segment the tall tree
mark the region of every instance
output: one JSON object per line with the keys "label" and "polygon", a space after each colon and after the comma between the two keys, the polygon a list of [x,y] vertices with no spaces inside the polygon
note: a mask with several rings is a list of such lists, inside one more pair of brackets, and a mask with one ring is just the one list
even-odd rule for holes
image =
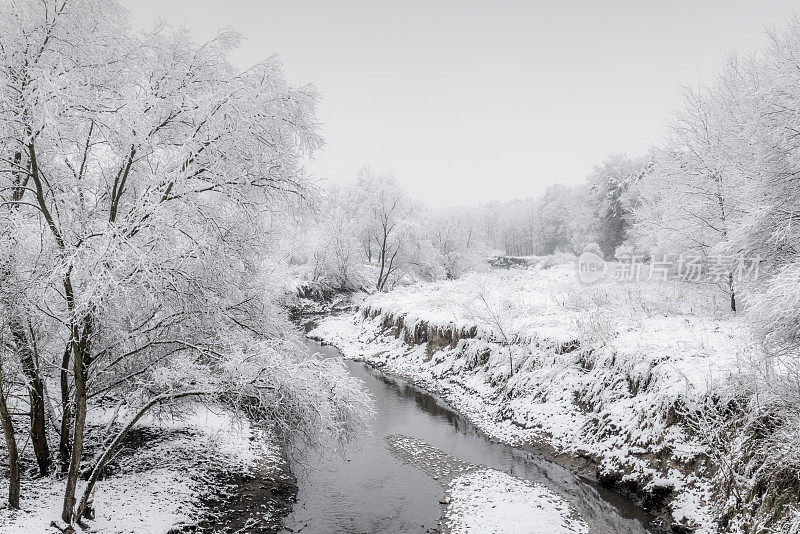
{"label": "tall tree", "polygon": [[[61,519],[71,525],[87,511],[95,481],[128,432],[150,409],[195,398],[231,403],[270,423],[284,426],[287,435],[319,437],[334,445],[346,440],[365,412],[365,401],[336,362],[302,359],[286,331],[291,331],[266,288],[273,284],[260,269],[270,243],[269,220],[286,211],[305,188],[304,158],[321,146],[315,115],[317,96],[313,88],[288,86],[277,60],[268,60],[240,72],[229,63],[228,54],[240,39],[228,32],[199,47],[184,33],[161,29],[145,35],[131,31],[122,7],[113,0],[21,0],[5,4],[0,19],[0,151],[4,168],[0,178],[0,205],[14,207],[21,222],[3,226],[21,243],[35,248],[36,254],[16,271],[39,285],[23,294],[25,307],[37,316],[24,324],[32,333],[15,337],[15,346],[30,351],[35,362],[44,359],[60,371],[62,402],[62,454],[69,456]],[[105,438],[101,453],[92,461],[82,498],[75,495],[84,455],[86,421],[91,407],[109,396],[126,402],[131,418]],[[16,186],[26,189],[23,197],[14,196]],[[328,392],[320,398],[311,388]],[[279,371],[281,364],[295,374]]]}
{"label": "tall tree", "polygon": [[[731,140],[720,105],[719,93],[705,88],[695,91],[686,91],[685,108],[670,127],[670,137],[666,146],[656,152],[652,166],[640,184],[640,204],[637,214],[637,231],[639,241],[655,251],[698,255],[707,261],[710,255],[724,253],[731,250],[730,232],[742,217],[741,184],[740,175],[735,170],[726,148]],[[726,284],[730,294],[731,309],[736,310],[735,288],[732,274],[728,274]]]}
{"label": "tall tree", "polygon": [[378,173],[367,166],[360,170],[355,186],[354,195],[360,208],[363,222],[363,239],[368,243],[365,247],[368,262],[374,262],[377,268],[376,290],[381,291],[388,289],[390,280],[403,268],[410,244],[409,233],[409,224],[416,208],[399,186],[394,178],[388,175]]}
{"label": "tall tree", "polygon": [[631,185],[638,181],[642,175],[644,168],[643,162],[639,160],[633,160],[625,154],[615,154],[610,156],[600,165],[595,167],[587,180],[591,195],[591,204],[590,209],[593,213],[596,224],[595,234],[598,240],[598,244],[606,257],[610,258],[614,256],[615,251],[627,237],[628,231],[633,219],[629,204],[625,200],[625,196]]}

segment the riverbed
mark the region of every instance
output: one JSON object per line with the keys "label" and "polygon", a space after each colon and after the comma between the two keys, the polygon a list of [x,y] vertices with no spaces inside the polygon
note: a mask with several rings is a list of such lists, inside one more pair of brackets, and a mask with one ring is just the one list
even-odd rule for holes
{"label": "riverbed", "polygon": [[[386,533],[437,532],[444,494],[442,485],[423,471],[402,461],[389,450],[387,436],[401,435],[419,439],[464,462],[490,467],[520,478],[540,483],[569,501],[594,533],[639,534],[649,532],[646,526],[652,518],[629,501],[579,478],[566,469],[526,451],[491,441],[439,399],[405,381],[388,376],[362,363],[347,361],[347,367],[351,374],[362,379],[375,401],[376,416],[373,421],[370,435],[365,435],[346,456],[326,459],[319,464],[294,467],[298,485],[297,502],[285,522],[285,532],[321,533]],[[331,357],[339,356],[338,349],[307,340],[308,350]]]}

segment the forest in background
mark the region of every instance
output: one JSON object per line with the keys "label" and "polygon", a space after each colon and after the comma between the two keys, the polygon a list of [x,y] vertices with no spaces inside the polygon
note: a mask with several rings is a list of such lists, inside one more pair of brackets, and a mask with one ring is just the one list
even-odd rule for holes
{"label": "forest in background", "polygon": [[758,259],[759,277],[736,286],[733,280],[725,280],[721,289],[735,296],[740,293],[744,311],[750,311],[772,349],[787,349],[796,341],[794,304],[800,295],[797,253],[797,181],[800,128],[798,124],[800,25],[794,18],[785,28],[769,32],[763,47],[749,54],[730,54],[710,84],[684,90],[683,105],[670,122],[664,143],[639,156],[610,155],[578,186],[551,185],[540,198],[493,202],[481,206],[441,209],[414,202],[391,175],[364,166],[355,182],[342,187],[329,186],[318,192],[318,199],[295,227],[293,263],[309,265],[310,279],[341,289],[383,290],[411,281],[453,278],[482,266],[489,255],[538,256],[595,251],[610,260],[638,257],[648,260],[663,254],[698,255],[707,274],[719,257]]}

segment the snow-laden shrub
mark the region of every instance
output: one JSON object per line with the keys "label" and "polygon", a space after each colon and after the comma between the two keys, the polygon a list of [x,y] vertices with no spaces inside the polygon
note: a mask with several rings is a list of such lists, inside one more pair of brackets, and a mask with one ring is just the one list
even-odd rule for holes
{"label": "snow-laden shrub", "polygon": [[800,367],[800,264],[795,262],[782,266],[761,288],[751,287],[746,300],[746,316],[761,344],[761,352],[742,360],[735,380],[726,388],[717,389],[715,397],[705,398],[705,404],[690,409],[688,417],[698,437],[706,442],[710,457],[716,468],[714,482],[719,491],[715,505],[725,528],[731,531],[798,533],[798,495],[800,491]]}
{"label": "snow-laden shrub", "polygon": [[301,452],[316,451],[329,454],[343,449],[360,432],[364,431],[373,413],[371,397],[366,393],[360,380],[349,374],[341,358],[323,358],[318,355],[310,355],[299,340],[292,338],[278,341],[251,340],[243,349],[226,352],[225,357],[214,367],[214,394],[231,404],[239,407],[255,419],[275,427],[279,434],[292,449]]}
{"label": "snow-laden shrub", "polygon": [[749,301],[751,308],[749,315],[756,329],[762,337],[767,348],[771,353],[788,357],[793,360],[800,360],[800,263],[791,263],[779,270],[767,283],[763,292],[752,295]]}
{"label": "snow-laden shrub", "polygon": [[347,237],[337,233],[331,232],[321,236],[321,241],[325,244],[314,250],[311,260],[310,280],[323,286],[338,291],[350,291],[359,289],[369,284],[354,244]]}
{"label": "snow-laden shrub", "polygon": [[713,393],[685,406],[682,415],[696,438],[704,444],[706,453],[713,467],[711,471],[714,489],[713,503],[719,523],[725,532],[794,532],[800,487],[800,391],[795,380],[787,380],[784,370],[764,361],[744,359],[739,374],[724,387],[716,388]]}

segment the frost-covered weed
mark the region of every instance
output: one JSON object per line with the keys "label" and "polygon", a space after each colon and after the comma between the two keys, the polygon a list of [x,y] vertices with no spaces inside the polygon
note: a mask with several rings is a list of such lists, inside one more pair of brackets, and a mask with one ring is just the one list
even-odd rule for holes
{"label": "frost-covered weed", "polygon": [[796,381],[787,379],[787,375],[768,362],[762,361],[745,361],[739,374],[724,388],[717,390],[715,395],[704,399],[705,405],[688,407],[685,417],[699,439],[706,444],[707,454],[717,470],[712,474],[716,490],[714,502],[717,515],[722,525],[731,532],[793,532],[796,527],[796,512],[800,490],[800,392]]}

